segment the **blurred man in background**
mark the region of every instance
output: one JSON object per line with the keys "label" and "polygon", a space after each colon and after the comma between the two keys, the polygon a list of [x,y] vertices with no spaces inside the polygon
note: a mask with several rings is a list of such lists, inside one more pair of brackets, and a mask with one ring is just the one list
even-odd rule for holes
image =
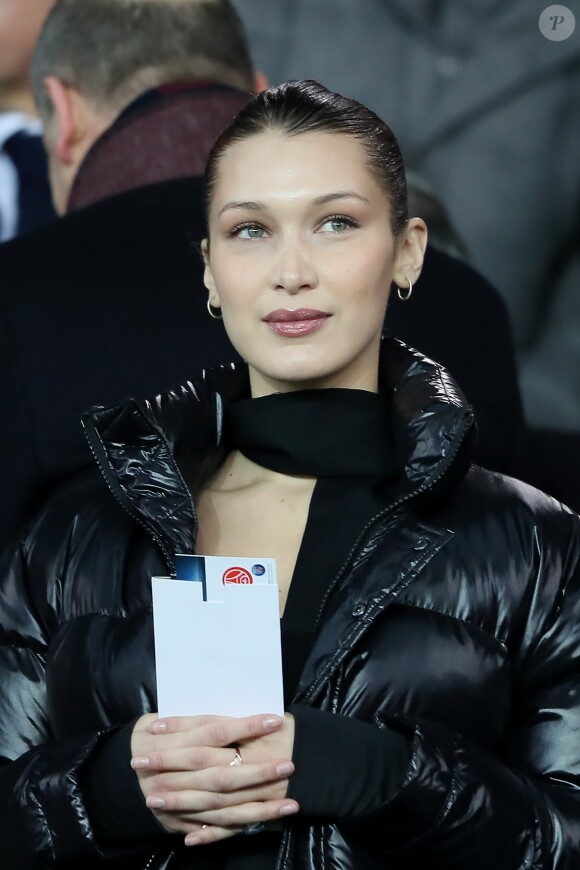
{"label": "blurred man in background", "polygon": [[202,282],[202,262],[194,244],[205,232],[201,176],[209,148],[220,131],[262,82],[253,69],[241,23],[229,0],[57,0],[45,23],[35,51],[32,72],[36,102],[44,127],[54,201],[62,218],[35,232],[0,246],[0,479],[4,495],[0,502],[0,548],[34,510],[41,499],[59,480],[92,462],[79,422],[80,413],[94,404],[110,404],[128,396],[148,397],[198,375],[202,367],[227,362],[236,357],[220,322],[210,318],[206,308],[207,294]]}

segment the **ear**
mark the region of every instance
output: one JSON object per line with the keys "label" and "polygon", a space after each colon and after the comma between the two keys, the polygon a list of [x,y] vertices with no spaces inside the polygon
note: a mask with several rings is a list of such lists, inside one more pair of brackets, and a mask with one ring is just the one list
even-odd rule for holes
{"label": "ear", "polygon": [[267,78],[265,74],[260,70],[256,70],[254,74],[254,93],[258,94],[265,90],[270,86]]}
{"label": "ear", "polygon": [[419,277],[421,272],[428,235],[426,224],[421,218],[412,218],[408,222],[404,232],[403,238],[399,240],[393,273],[393,280],[400,288],[407,289],[410,281],[413,285]]}
{"label": "ear", "polygon": [[77,90],[53,76],[49,76],[44,81],[45,87],[53,106],[54,116],[50,123],[53,127],[52,141],[54,145],[53,150],[56,157],[63,164],[69,166],[73,163],[74,155],[77,145],[84,135],[84,126],[82,122],[82,114],[81,98]]}
{"label": "ear", "polygon": [[209,256],[209,240],[206,238],[201,241],[201,251],[205,266],[203,282],[209,292],[209,298],[210,302],[213,307],[220,307],[219,298],[217,293]]}

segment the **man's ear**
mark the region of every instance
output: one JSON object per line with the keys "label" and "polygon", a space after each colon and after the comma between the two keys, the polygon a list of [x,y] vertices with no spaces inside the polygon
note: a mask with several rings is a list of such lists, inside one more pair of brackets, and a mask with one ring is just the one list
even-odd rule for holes
{"label": "man's ear", "polygon": [[425,222],[420,218],[411,218],[408,222],[403,237],[400,241],[395,260],[395,266],[393,274],[393,280],[398,286],[404,289],[408,288],[410,281],[413,285],[420,275],[427,243],[427,228]]}
{"label": "man's ear", "polygon": [[204,276],[204,284],[210,293],[209,298],[210,302],[213,307],[219,307],[219,298],[217,294],[209,257],[209,240],[206,238],[201,241],[201,251],[205,265]]}
{"label": "man's ear", "polygon": [[270,86],[267,78],[265,74],[260,70],[256,70],[254,74],[254,93],[258,94],[265,90]]}
{"label": "man's ear", "polygon": [[73,163],[75,148],[84,135],[83,115],[80,96],[77,90],[55,77],[50,76],[44,79],[44,85],[51,101],[54,115],[51,121],[52,131],[51,136],[54,154],[62,164],[69,166]]}

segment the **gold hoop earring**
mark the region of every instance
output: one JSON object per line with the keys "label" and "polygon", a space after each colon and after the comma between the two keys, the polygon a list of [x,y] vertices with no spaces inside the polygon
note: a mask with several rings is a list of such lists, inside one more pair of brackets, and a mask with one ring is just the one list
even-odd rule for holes
{"label": "gold hoop earring", "polygon": [[408,278],[409,286],[404,290],[400,287],[397,286],[397,294],[400,300],[404,302],[410,300],[413,290],[413,286],[411,281]]}
{"label": "gold hoop earring", "polygon": [[223,319],[223,315],[221,313],[221,309],[217,309],[220,310],[220,314],[218,315],[213,312],[210,300],[208,297],[207,304],[207,309],[210,316],[214,319],[221,320]]}

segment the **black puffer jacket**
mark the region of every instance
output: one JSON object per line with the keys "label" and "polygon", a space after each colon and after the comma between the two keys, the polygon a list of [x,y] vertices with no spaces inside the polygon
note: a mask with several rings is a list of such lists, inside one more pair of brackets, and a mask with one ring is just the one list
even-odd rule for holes
{"label": "black puffer jacket", "polygon": [[[299,686],[297,702],[404,731],[412,741],[412,758],[396,796],[369,817],[336,825],[297,817],[288,824],[277,866],[305,870],[419,870],[429,866],[443,870],[578,870],[580,863],[580,524],[577,517],[544,495],[519,483],[468,465],[465,454],[473,417],[443,370],[393,340],[384,348],[384,384],[392,386],[397,440],[406,464],[395,499],[367,528],[332,593]],[[0,595],[0,752],[5,766],[0,774],[2,867],[21,870],[45,867],[170,868],[174,862],[168,836],[115,851],[95,842],[82,793],[83,766],[110,730],[155,707],[149,576],[172,569],[172,553],[195,550],[195,513],[182,471],[192,486],[216,444],[221,407],[239,387],[235,371],[210,373],[198,390],[189,385],[152,403],[98,412],[87,425],[94,452],[116,501],[100,479],[83,478],[57,496],[2,563]]]}

